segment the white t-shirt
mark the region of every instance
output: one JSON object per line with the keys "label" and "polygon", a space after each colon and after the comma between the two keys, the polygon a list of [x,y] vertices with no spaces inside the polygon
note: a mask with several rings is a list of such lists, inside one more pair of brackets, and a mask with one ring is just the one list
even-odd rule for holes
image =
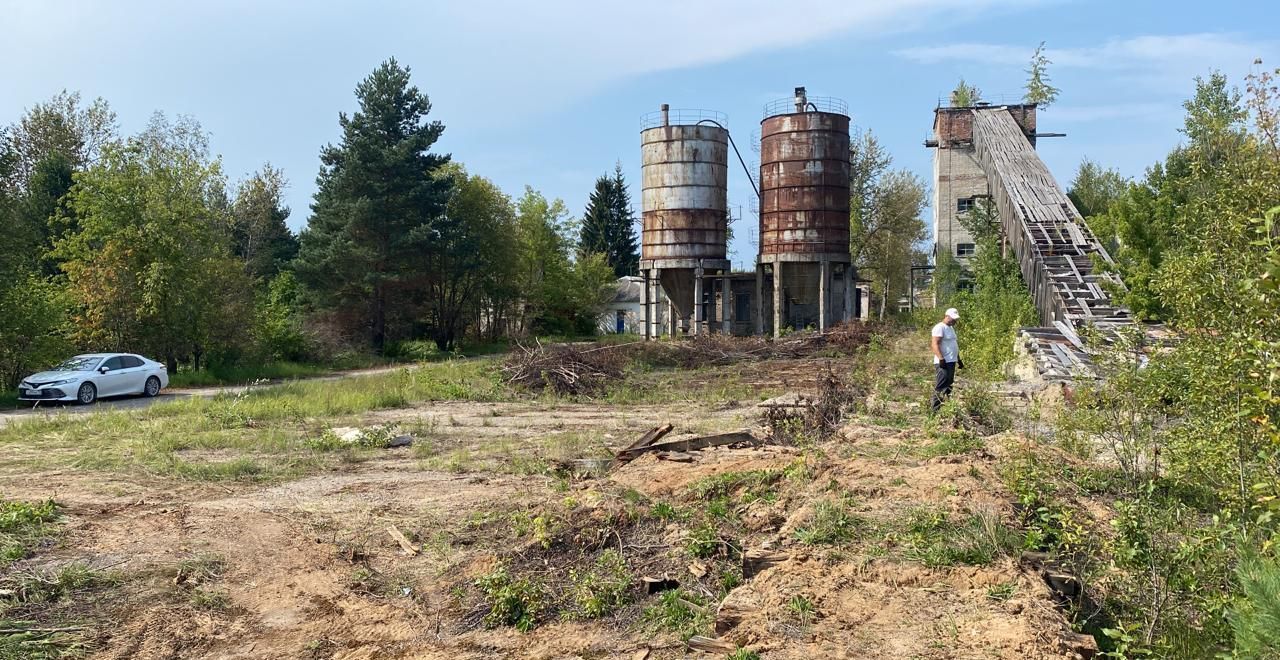
{"label": "white t-shirt", "polygon": [[[958,361],[958,342],[956,333],[953,327],[939,321],[932,329],[931,336],[941,338],[939,347],[943,357],[943,361],[949,363]],[[938,364],[938,359],[935,355],[933,363]]]}

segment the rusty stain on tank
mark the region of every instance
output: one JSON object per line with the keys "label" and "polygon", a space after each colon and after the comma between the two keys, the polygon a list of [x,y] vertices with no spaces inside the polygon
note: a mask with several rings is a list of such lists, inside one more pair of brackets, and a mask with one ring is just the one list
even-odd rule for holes
{"label": "rusty stain on tank", "polygon": [[830,112],[811,111],[785,113],[767,117],[762,121],[760,187],[761,204],[760,225],[760,251],[762,255],[786,254],[847,255],[849,248],[849,175],[849,116]]}
{"label": "rusty stain on tank", "polygon": [[699,124],[693,119],[703,115],[682,115],[675,110],[675,120],[669,119],[664,108],[662,124],[642,130],[642,260],[725,259],[727,252],[727,199],[728,133],[724,128],[710,123]]}

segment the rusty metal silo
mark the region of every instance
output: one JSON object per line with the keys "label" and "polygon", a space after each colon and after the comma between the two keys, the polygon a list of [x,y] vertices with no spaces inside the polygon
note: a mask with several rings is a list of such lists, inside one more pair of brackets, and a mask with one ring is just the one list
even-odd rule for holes
{"label": "rusty metal silo", "polygon": [[723,114],[698,110],[671,110],[664,104],[660,111],[646,115],[642,121],[641,145],[642,157],[642,250],[640,267],[645,280],[646,337],[654,333],[653,322],[658,316],[656,286],[660,284],[670,303],[667,329],[674,334],[677,316],[685,328],[695,334],[704,329],[704,280],[713,273],[727,274],[727,188],[729,139]]}
{"label": "rusty metal silo", "polygon": [[[761,127],[759,272],[772,271],[773,329],[776,336],[784,325],[803,327],[812,323],[823,331],[834,317],[833,274],[841,274],[844,303],[840,318],[852,318],[852,272],[849,248],[850,176],[850,119],[845,101],[826,97],[809,97],[803,87],[796,89],[794,97],[768,104]],[[758,278],[758,300],[763,298],[763,276]],[[764,314],[762,301],[759,306],[762,325]]]}

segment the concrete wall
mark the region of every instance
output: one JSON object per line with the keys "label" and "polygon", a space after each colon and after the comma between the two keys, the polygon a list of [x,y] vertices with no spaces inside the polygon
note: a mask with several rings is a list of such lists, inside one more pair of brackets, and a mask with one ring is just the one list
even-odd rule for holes
{"label": "concrete wall", "polygon": [[[934,150],[933,229],[935,251],[932,259],[936,265],[942,253],[957,257],[957,244],[974,244],[974,240],[959,218],[963,215],[957,210],[959,200],[989,195],[988,179],[979,164],[972,146],[940,146]],[[960,258],[962,264],[966,259]]]}
{"label": "concrete wall", "polygon": [[640,302],[613,302],[608,304],[606,308],[599,316],[597,326],[599,334],[617,334],[617,318],[620,311],[623,315],[624,325],[623,333],[636,334],[642,333],[644,314],[643,307]]}

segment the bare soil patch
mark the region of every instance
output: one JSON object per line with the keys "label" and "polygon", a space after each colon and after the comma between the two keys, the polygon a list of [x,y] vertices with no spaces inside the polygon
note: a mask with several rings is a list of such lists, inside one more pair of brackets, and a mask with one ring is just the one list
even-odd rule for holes
{"label": "bare soil patch", "polygon": [[[88,654],[103,658],[520,658],[688,657],[682,633],[660,617],[672,595],[645,592],[642,576],[678,583],[696,627],[764,657],[1066,658],[1063,620],[1047,587],[1010,552],[979,564],[930,565],[906,521],[922,509],[953,522],[977,516],[1012,526],[1015,516],[989,450],[923,457],[919,430],[885,427],[868,417],[847,422],[833,439],[805,446],[720,447],[693,452],[686,463],[644,455],[604,475],[573,475],[556,467],[573,458],[609,455],[663,422],[689,433],[726,432],[759,423],[759,401],[708,397],[675,403],[635,404],[549,399],[499,403],[441,402],[361,414],[351,425],[394,424],[415,434],[414,446],[362,455],[323,472],[281,483],[212,483],[88,470],[0,471],[0,489],[7,499],[55,499],[63,506],[64,530],[56,546],[18,564],[23,570],[83,562],[121,576],[84,614]],[[751,361],[715,369],[635,375],[640,386],[669,387],[672,379],[732,382],[800,393],[816,393],[826,366],[850,375],[855,363],[847,357]],[[477,585],[499,572],[536,583],[541,607],[524,633],[493,618],[494,599]],[[614,551],[630,576],[604,615],[586,619],[581,612],[606,590],[582,577],[601,568]],[[811,540],[832,502],[844,515],[830,543]],[[744,575],[743,553],[774,552],[782,559]],[[417,550],[408,554],[388,531],[393,525]],[[726,606],[745,613],[734,620],[716,616]],[[209,462],[235,458],[206,449]]]}

